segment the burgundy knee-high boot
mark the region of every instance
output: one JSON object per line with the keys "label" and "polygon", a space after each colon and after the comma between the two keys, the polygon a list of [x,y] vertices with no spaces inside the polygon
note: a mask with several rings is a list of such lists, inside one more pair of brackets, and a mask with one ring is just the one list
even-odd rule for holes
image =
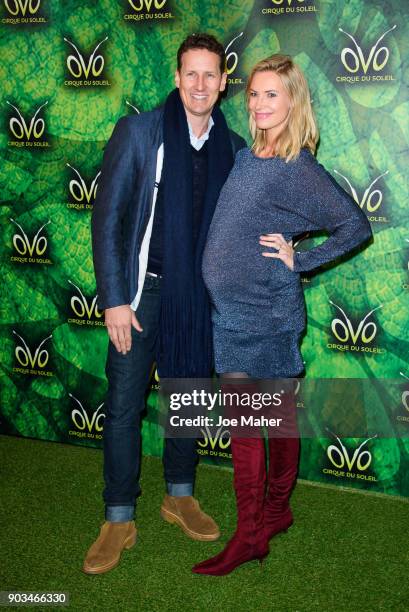
{"label": "burgundy knee-high boot", "polygon": [[269,552],[267,537],[263,525],[263,506],[266,474],[265,461],[264,440],[260,438],[236,438],[231,439],[232,456],[234,469],[234,485],[237,507],[237,525],[236,532],[223,551],[214,557],[195,565],[192,570],[195,573],[221,576],[229,573],[241,564],[255,559],[262,560]]}
{"label": "burgundy knee-high boot", "polygon": [[268,444],[269,448],[269,465],[267,487],[267,491],[264,506],[264,526],[267,539],[270,539],[277,534],[288,529],[293,524],[293,516],[289,503],[289,499],[297,476],[299,452],[299,438],[281,438],[269,438]]}
{"label": "burgundy knee-high boot", "polygon": [[277,534],[288,529],[293,523],[293,517],[289,502],[290,496],[296,480],[299,455],[299,436],[297,423],[295,395],[293,388],[288,388],[286,393],[281,395],[282,405],[274,410],[282,419],[282,425],[279,432],[275,431],[276,436],[269,436],[268,444],[269,450],[269,467],[267,481],[267,488],[264,506],[264,528],[268,540]]}

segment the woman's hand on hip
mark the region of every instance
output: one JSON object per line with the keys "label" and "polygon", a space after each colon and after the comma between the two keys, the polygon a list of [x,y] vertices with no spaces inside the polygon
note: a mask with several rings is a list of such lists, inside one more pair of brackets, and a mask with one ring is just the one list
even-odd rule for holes
{"label": "woman's hand on hip", "polygon": [[292,241],[288,242],[285,239],[282,234],[265,234],[260,236],[259,243],[260,245],[276,249],[278,252],[262,252],[263,257],[267,257],[281,259],[288,268],[292,270],[294,269],[294,250],[292,246]]}

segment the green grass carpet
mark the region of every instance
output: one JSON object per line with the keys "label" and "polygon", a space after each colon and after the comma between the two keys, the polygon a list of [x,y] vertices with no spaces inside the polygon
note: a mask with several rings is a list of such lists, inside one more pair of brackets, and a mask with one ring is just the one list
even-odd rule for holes
{"label": "green grass carpet", "polygon": [[0,509],[1,521],[0,590],[66,591],[70,593],[69,610],[100,611],[198,611],[202,612],[273,611],[281,612],[316,611],[330,612],[390,610],[409,611],[409,504],[402,500],[298,483],[293,496],[295,523],[288,533],[278,536],[272,541],[270,555],[261,567],[256,561],[244,565],[228,576],[219,578],[194,575],[190,570],[194,563],[216,554],[234,531],[235,513],[231,472],[206,466],[199,466],[196,492],[204,509],[218,521],[222,531],[220,542],[204,543],[191,541],[177,527],[169,525],[160,518],[159,510],[163,494],[162,465],[157,458],[144,458],[142,476],[143,493],[138,506],[138,538],[136,547],[123,553],[121,564],[106,575],[86,576],[80,570],[87,549],[97,535],[103,519],[101,498],[102,480],[102,452],[98,450],[4,436],[0,436]]}

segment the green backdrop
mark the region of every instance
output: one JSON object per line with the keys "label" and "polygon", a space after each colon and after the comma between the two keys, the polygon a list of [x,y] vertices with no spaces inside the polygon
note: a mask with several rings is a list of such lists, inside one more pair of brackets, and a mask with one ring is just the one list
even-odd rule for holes
{"label": "green backdrop", "polygon": [[[409,496],[409,371],[408,278],[409,230],[407,226],[408,76],[409,8],[399,0],[243,0],[239,1],[155,0],[4,0],[0,3],[1,105],[0,153],[2,270],[1,321],[1,387],[0,432],[93,446],[101,446],[106,385],[104,365],[107,342],[102,313],[98,310],[90,244],[90,216],[97,188],[103,148],[119,116],[148,110],[161,103],[173,86],[176,50],[182,39],[193,31],[209,31],[222,40],[228,53],[229,91],[221,106],[231,126],[249,141],[243,91],[246,75],[256,61],[276,51],[292,54],[307,75],[321,134],[318,158],[352,196],[369,217],[375,237],[373,245],[351,259],[303,279],[309,320],[302,348],[308,378],[372,379],[381,383],[386,403],[365,394],[368,419],[376,413],[374,438],[340,438],[337,431],[325,434],[317,414],[300,398],[299,407],[310,434],[303,440],[300,477]],[[160,454],[162,442],[156,421],[156,383],[154,379],[143,429],[145,453]],[[219,440],[205,438],[198,447],[199,454],[216,463],[229,461],[229,438],[221,431]],[[344,404],[340,393],[331,408]],[[308,248],[318,237],[303,242],[301,248]]]}

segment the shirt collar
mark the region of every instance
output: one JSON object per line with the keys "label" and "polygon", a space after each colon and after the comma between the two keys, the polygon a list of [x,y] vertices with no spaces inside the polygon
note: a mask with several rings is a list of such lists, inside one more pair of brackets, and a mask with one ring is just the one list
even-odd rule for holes
{"label": "shirt collar", "polygon": [[198,151],[203,147],[204,143],[208,140],[210,132],[214,124],[214,119],[210,116],[207,129],[199,138],[195,136],[189,122],[188,123],[190,142],[193,147]]}

